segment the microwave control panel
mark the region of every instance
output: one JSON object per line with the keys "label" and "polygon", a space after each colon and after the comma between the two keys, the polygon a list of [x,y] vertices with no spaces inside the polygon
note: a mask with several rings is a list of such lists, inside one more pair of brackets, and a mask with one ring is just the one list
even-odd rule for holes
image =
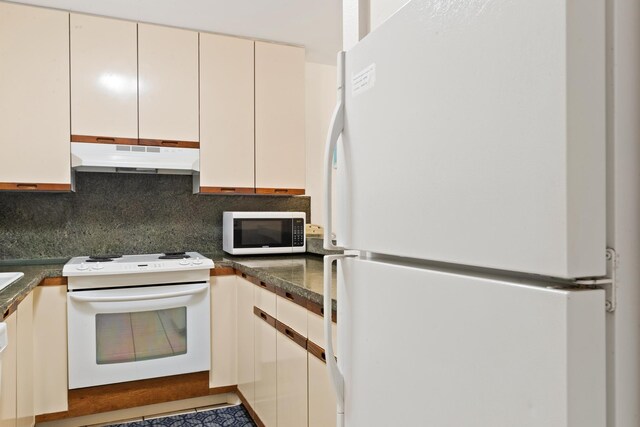
{"label": "microwave control panel", "polygon": [[300,218],[293,218],[293,247],[299,247],[304,246],[305,236],[305,226],[304,219]]}

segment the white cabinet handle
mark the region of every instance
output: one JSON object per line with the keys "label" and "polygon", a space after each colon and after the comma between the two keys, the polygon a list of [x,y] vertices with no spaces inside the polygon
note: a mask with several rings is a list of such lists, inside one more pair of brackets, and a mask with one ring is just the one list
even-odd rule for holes
{"label": "white cabinet handle", "polygon": [[184,296],[194,295],[206,291],[210,285],[207,284],[181,291],[148,294],[129,296],[124,295],[110,296],[84,296],[73,293],[69,294],[69,298],[75,301],[82,302],[118,302],[137,301],[146,300],[163,299]]}
{"label": "white cabinet handle", "polygon": [[333,113],[327,137],[324,156],[324,183],[323,187],[324,223],[324,238],[323,244],[325,249],[330,250],[340,250],[341,248],[333,244],[332,237],[332,162],[334,152],[336,148],[338,139],[344,128],[344,52],[339,52],[337,64],[338,71],[338,80],[337,103]]}

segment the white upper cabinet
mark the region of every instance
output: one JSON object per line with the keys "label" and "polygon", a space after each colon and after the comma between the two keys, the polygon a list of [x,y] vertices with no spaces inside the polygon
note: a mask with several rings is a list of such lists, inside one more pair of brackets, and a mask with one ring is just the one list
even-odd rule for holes
{"label": "white upper cabinet", "polygon": [[64,12],[0,2],[0,142],[2,149],[0,160],[0,189],[47,190],[70,190],[70,154],[69,45],[69,14]]}
{"label": "white upper cabinet", "polygon": [[254,41],[211,34],[200,33],[200,192],[254,193]]}
{"label": "white upper cabinet", "polygon": [[173,141],[191,142],[194,147],[199,140],[198,71],[198,32],[145,24],[138,24],[138,72],[139,108],[139,139],[160,140],[159,144],[170,146]]}
{"label": "white upper cabinet", "polygon": [[305,186],[305,52],[303,48],[260,42],[255,42],[255,99],[256,193],[303,194]]}
{"label": "white upper cabinet", "polygon": [[138,138],[137,100],[138,96],[137,71],[137,23],[77,14],[71,14],[70,21],[71,53],[71,128],[72,140],[78,140],[77,136],[105,137],[110,138]]}

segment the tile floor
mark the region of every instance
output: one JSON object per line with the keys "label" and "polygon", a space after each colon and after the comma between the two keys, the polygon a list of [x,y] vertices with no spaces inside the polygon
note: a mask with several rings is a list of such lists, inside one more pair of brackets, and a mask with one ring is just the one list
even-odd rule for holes
{"label": "tile floor", "polygon": [[140,420],[132,420],[114,424],[111,424],[107,427],[256,427],[246,410],[242,405],[235,405],[216,408],[200,408],[179,413],[145,417]]}

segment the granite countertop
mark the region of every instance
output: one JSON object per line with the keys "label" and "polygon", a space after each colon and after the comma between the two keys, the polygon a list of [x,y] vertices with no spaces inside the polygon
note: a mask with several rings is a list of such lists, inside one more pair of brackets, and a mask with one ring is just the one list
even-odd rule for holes
{"label": "granite countertop", "polygon": [[[305,255],[297,256],[272,256],[250,257],[227,256],[214,262],[217,266],[230,266],[260,280],[298,295],[318,304],[323,304],[323,258],[315,255]],[[336,270],[334,265],[332,269],[332,308],[336,311]]]}
{"label": "granite countertop", "polygon": [[36,261],[30,264],[25,261],[16,261],[16,264],[4,263],[0,264],[0,272],[20,272],[24,273],[24,277],[0,291],[0,317],[3,318],[6,312],[16,303],[20,301],[45,278],[50,277],[61,277],[64,261],[49,260],[47,264],[38,264]]}
{"label": "granite countertop", "polygon": [[[319,304],[323,304],[323,261],[322,257],[315,255],[241,257],[222,254],[204,254],[214,260],[215,267],[231,267],[243,272],[260,280],[301,296],[311,301]],[[62,269],[66,260],[27,260],[5,261],[0,262],[0,272],[24,272],[24,277],[11,285],[0,291],[0,316],[4,317],[5,312],[20,301],[46,277],[62,277]],[[336,310],[336,273],[334,265],[332,272],[332,306]]]}

